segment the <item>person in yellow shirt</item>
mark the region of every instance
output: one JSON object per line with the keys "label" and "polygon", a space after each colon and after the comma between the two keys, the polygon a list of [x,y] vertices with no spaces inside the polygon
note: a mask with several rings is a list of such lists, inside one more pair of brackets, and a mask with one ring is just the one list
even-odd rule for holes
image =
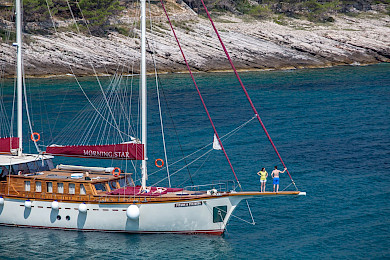
{"label": "person in yellow shirt", "polygon": [[260,177],[261,188],[261,192],[265,192],[266,183],[268,175],[267,170],[266,172],[265,168],[261,168],[263,169],[257,173]]}

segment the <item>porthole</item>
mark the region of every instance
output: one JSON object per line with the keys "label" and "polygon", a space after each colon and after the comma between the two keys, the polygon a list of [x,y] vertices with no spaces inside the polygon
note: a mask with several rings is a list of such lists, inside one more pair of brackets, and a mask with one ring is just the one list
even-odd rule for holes
{"label": "porthole", "polygon": [[70,216],[66,216],[66,220],[69,221],[70,220]]}
{"label": "porthole", "polygon": [[61,216],[59,215],[57,215],[57,220],[61,220]]}

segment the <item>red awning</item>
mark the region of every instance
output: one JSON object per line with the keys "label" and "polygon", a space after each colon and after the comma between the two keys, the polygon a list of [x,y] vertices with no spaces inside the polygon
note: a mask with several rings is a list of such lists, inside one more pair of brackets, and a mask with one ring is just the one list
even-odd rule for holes
{"label": "red awning", "polygon": [[48,146],[46,150],[47,154],[72,157],[94,158],[105,159],[117,159],[138,160],[142,160],[144,157],[144,153],[143,144],[126,143],[124,144],[103,145],[69,146],[62,146],[56,145]]}
{"label": "red awning", "polygon": [[6,138],[0,138],[0,153],[10,153],[11,151],[11,149],[18,149],[19,147],[19,138],[17,137],[10,137]]}

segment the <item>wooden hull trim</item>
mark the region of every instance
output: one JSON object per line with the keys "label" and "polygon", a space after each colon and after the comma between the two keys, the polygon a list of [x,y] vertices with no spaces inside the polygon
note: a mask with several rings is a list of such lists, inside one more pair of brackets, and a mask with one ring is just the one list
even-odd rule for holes
{"label": "wooden hull trim", "polygon": [[41,201],[50,201],[57,200],[58,202],[75,203],[98,204],[111,204],[115,205],[132,204],[150,204],[169,203],[173,203],[189,201],[208,200],[222,197],[226,197],[241,196],[249,198],[266,196],[267,197],[290,196],[296,196],[300,194],[300,191],[289,191],[287,192],[239,192],[223,194],[219,196],[215,196],[211,195],[194,197],[162,197],[125,197],[126,201],[104,201],[104,198],[113,199],[117,198],[119,199],[123,199],[123,196],[103,196],[101,200],[89,200],[86,198],[85,200],[81,199],[75,200],[60,200],[57,198],[35,198],[27,196],[8,195],[4,195],[0,194],[2,197],[22,200]]}

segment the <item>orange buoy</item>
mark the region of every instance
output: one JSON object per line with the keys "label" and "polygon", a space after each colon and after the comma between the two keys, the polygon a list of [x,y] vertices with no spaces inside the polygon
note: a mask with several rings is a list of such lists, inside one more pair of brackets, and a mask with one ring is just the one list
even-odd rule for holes
{"label": "orange buoy", "polygon": [[[40,139],[40,134],[36,132],[35,132],[31,134],[31,140],[35,142],[39,141]],[[37,138],[35,138],[36,135]]]}
{"label": "orange buoy", "polygon": [[117,167],[115,167],[112,171],[112,175],[115,177],[119,177],[121,173],[121,169]]}
{"label": "orange buoy", "polygon": [[155,162],[156,167],[161,168],[164,166],[164,161],[161,159],[156,159]]}

